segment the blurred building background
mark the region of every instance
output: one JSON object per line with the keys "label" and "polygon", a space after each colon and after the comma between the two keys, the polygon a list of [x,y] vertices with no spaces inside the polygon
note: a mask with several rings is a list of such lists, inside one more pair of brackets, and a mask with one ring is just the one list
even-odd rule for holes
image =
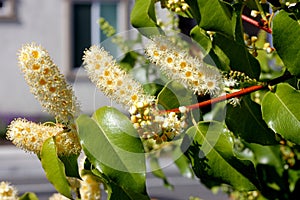
{"label": "blurred building background", "polygon": [[19,69],[17,61],[17,52],[21,48],[22,44],[34,42],[41,45],[47,49],[55,63],[57,64],[70,83],[74,86],[75,93],[82,105],[82,111],[90,113],[102,105],[110,105],[110,101],[95,90],[80,67],[82,63],[82,56],[83,50],[93,44],[98,44],[107,38],[101,33],[97,20],[101,17],[105,18],[120,32],[130,29],[129,18],[129,13],[133,0],[103,0],[99,1],[87,0],[53,0],[49,1],[31,0],[0,0],[0,71],[0,92],[1,96],[0,101],[0,123],[4,124],[12,118],[22,116],[37,118],[41,116],[47,116],[46,112],[41,112],[42,108],[30,92]]}

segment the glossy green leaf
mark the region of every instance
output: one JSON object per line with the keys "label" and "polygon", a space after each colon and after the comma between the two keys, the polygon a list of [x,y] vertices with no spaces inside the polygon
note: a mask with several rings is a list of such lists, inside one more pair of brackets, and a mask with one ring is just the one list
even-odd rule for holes
{"label": "glossy green leaf", "polygon": [[275,132],[279,134],[286,139],[291,141],[297,144],[300,144],[300,137],[299,133],[300,127],[300,92],[295,89],[286,83],[278,84],[274,90],[267,93],[264,97],[262,101],[262,110],[263,118],[271,129]]}
{"label": "glossy green leaf", "polygon": [[62,161],[58,158],[54,138],[51,137],[44,142],[40,156],[41,162],[47,178],[53,185],[56,190],[63,195],[69,198],[71,198],[71,188],[66,177],[64,163],[63,165]]}
{"label": "glossy green leaf", "polygon": [[293,19],[290,14],[283,10],[275,15],[273,22],[273,38],[274,46],[278,54],[289,71],[294,75],[300,76],[300,53],[299,49],[300,43],[300,26],[298,21]]}
{"label": "glossy green leaf", "polygon": [[[253,78],[258,78],[260,74],[260,65],[258,61],[250,54],[248,50],[240,40],[236,41],[233,38],[217,33],[213,36],[213,41],[211,41],[209,37],[203,32],[203,30],[198,27],[194,27],[191,32],[191,35],[208,54],[204,59],[205,62],[212,65],[216,65],[220,69],[224,71],[234,70],[243,72],[249,76]],[[236,38],[240,38],[238,29],[237,27],[236,34]]]}
{"label": "glossy green leaf", "polygon": [[158,28],[156,20],[155,7],[155,1],[151,0],[136,0],[133,8],[131,12],[130,18],[132,26],[136,28],[140,31],[140,33],[146,36],[156,35],[158,34],[162,34],[161,30]]}
{"label": "glossy green leaf", "polygon": [[149,198],[147,194],[141,194],[123,187],[112,180],[107,176],[105,174],[94,168],[91,170],[85,170],[84,173],[93,173],[91,174],[99,178],[104,185],[105,189],[107,193],[107,199],[112,200],[118,200],[122,199],[127,200],[133,200],[137,199],[144,200],[149,200]]}
{"label": "glossy green leaf", "polygon": [[193,39],[207,52],[209,52],[211,50],[212,46],[212,42],[208,35],[206,35],[206,31],[202,29],[198,26],[196,26],[191,30],[190,34]]}
{"label": "glossy green leaf", "polygon": [[129,191],[146,195],[145,182],[145,158],[143,146],[138,134],[127,117],[115,108],[109,107],[102,107],[95,112],[92,118],[85,115],[79,116],[76,121],[78,127],[79,137],[85,153],[93,165],[107,176],[111,182],[129,192]]}
{"label": "glossy green leaf", "polygon": [[260,187],[259,185],[254,166],[252,162],[248,160],[241,160],[236,157],[233,152],[233,141],[229,134],[224,127],[224,124],[219,122],[199,122],[197,127],[193,127],[189,129],[183,143],[189,143],[193,141],[185,154],[190,159],[194,172],[206,186],[211,187],[220,185],[224,183],[231,185],[235,189],[242,191],[254,190]]}
{"label": "glossy green leaf", "polygon": [[[188,1],[185,1],[191,6],[193,16],[197,19],[199,26],[205,30],[220,32],[225,34],[231,36],[233,35],[231,22],[232,14],[232,10],[229,5],[219,0],[209,0],[211,1],[204,0],[190,1],[192,0]],[[199,5],[196,5],[196,1],[197,3]]]}
{"label": "glossy green leaf", "polygon": [[19,200],[39,200],[39,199],[36,195],[36,194],[29,192],[27,192],[24,194],[20,197],[19,196]]}
{"label": "glossy green leaf", "polygon": [[[216,33],[214,36],[213,44],[213,48],[215,52],[219,57],[222,61],[223,60],[229,59],[229,65],[232,70],[243,72],[250,77],[258,79],[260,74],[260,66],[258,61],[250,54],[248,50],[245,46],[244,43],[242,43],[235,41],[231,38],[221,34]],[[223,52],[217,51],[216,47],[220,48]]]}
{"label": "glossy green leaf", "polygon": [[228,105],[226,115],[226,124],[229,129],[237,136],[238,136],[245,141],[251,143],[255,143],[265,145],[270,145],[277,144],[275,133],[270,129],[262,118],[262,115],[260,106],[251,100],[250,96],[245,96],[240,103],[240,105],[236,106]]}
{"label": "glossy green leaf", "polygon": [[63,163],[65,167],[65,170],[66,176],[71,177],[80,178],[78,166],[78,156],[80,155],[71,155],[67,156],[59,156],[59,158]]}

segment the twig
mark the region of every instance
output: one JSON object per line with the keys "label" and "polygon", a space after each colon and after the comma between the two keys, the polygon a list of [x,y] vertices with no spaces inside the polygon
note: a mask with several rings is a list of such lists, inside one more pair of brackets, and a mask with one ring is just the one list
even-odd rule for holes
{"label": "twig", "polygon": [[[268,87],[268,86],[272,86],[282,82],[289,79],[293,77],[290,73],[284,75],[269,81],[264,83],[265,84],[251,86],[246,88],[244,88],[236,92],[228,94],[218,97],[214,98],[201,102],[187,106],[185,107],[189,110],[197,109],[198,108],[202,108],[219,102],[236,97],[240,97],[251,93]],[[179,108],[175,108],[173,109],[163,111],[165,112],[173,112],[180,113]]]}
{"label": "twig", "polygon": [[259,22],[252,19],[244,15],[242,15],[242,20],[243,20],[255,26],[255,27],[259,27],[258,28],[263,30],[269,33],[272,33],[272,29],[263,25]]}

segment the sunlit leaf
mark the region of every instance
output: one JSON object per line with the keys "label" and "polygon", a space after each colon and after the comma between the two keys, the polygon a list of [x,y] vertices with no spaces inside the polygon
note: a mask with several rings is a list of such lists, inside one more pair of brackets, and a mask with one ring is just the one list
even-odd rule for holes
{"label": "sunlit leaf", "polygon": [[275,15],[273,22],[273,38],[274,46],[278,54],[289,71],[294,75],[300,75],[300,53],[299,49],[300,43],[300,26],[299,21],[292,18],[292,15],[283,10]]}
{"label": "sunlit leaf", "polygon": [[218,0],[209,0],[211,1],[203,0],[187,0],[186,2],[189,4],[192,10],[192,14],[196,19],[197,20],[200,27],[206,30],[212,31],[216,31],[224,33],[231,36],[233,34],[231,22],[232,14],[232,10],[228,4]]}
{"label": "sunlit leaf", "polygon": [[62,162],[58,157],[56,151],[55,140],[51,137],[44,142],[40,156],[41,162],[45,172],[47,178],[53,185],[56,190],[63,195],[69,198],[71,198],[71,189],[69,185],[68,181],[66,177],[64,164]]}
{"label": "sunlit leaf", "polygon": [[295,89],[286,83],[278,84],[274,90],[267,93],[264,97],[262,103],[262,110],[263,118],[271,129],[285,138],[295,143],[300,144],[300,138],[299,134],[300,126],[300,92]]}
{"label": "sunlit leaf", "polygon": [[160,29],[158,27],[156,22],[155,5],[155,1],[151,0],[136,0],[133,8],[132,9],[130,17],[131,23],[133,27],[138,28],[141,34],[148,36],[160,34],[162,33]]}
{"label": "sunlit leaf", "polygon": [[111,183],[110,187],[119,187],[127,193],[138,193],[147,197],[145,185],[145,158],[143,146],[138,134],[127,117],[115,108],[109,107],[102,107],[95,112],[92,118],[82,114],[76,121],[78,127],[79,137],[85,153],[93,165],[100,171],[105,174]]}

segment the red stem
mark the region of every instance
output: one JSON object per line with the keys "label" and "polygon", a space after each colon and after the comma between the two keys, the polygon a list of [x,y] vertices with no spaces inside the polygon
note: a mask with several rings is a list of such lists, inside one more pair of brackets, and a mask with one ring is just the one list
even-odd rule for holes
{"label": "red stem", "polygon": [[[260,90],[266,87],[266,85],[254,85],[256,86],[251,86],[247,88],[242,89],[236,92],[228,94],[218,97],[211,99],[195,104],[193,104],[185,107],[189,110],[192,110],[197,108],[201,108],[217,103],[231,98],[238,97]],[[175,109],[165,110],[165,112],[176,112],[176,113],[180,112],[179,109],[179,108],[173,108]]]}
{"label": "red stem", "polygon": [[[228,94],[218,97],[204,101],[199,103],[186,106],[187,109],[190,110],[201,108],[217,103],[222,101],[236,97],[240,97],[253,92],[256,91],[263,89],[269,86],[272,86],[292,78],[295,77],[288,72],[281,76],[264,83],[265,84],[260,85],[256,85],[245,88],[242,89],[236,92]],[[179,108],[175,108],[173,109],[162,111],[163,112],[173,112],[180,113]]]}
{"label": "red stem", "polygon": [[268,27],[262,25],[258,22],[244,15],[242,15],[242,20],[243,20],[259,28],[260,29],[261,29],[269,33],[272,33],[272,29]]}

